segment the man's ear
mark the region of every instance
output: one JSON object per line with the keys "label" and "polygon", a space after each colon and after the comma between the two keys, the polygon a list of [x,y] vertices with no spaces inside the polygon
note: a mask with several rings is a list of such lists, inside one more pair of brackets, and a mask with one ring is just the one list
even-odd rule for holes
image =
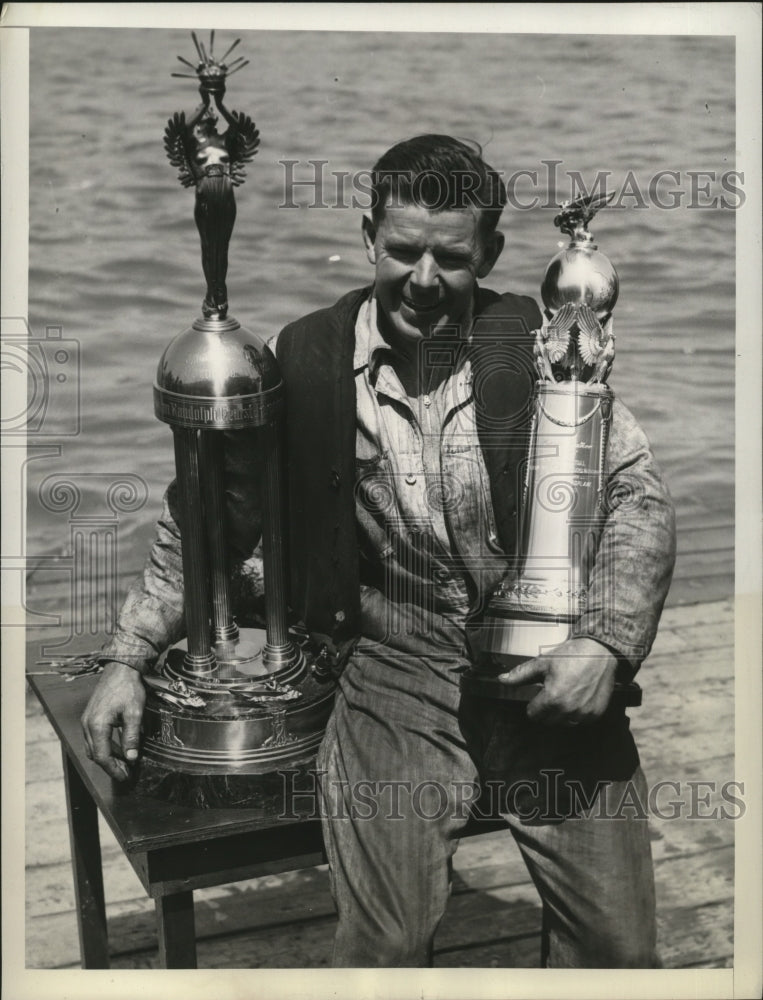
{"label": "man's ear", "polygon": [[486,277],[492,270],[500,255],[503,250],[505,243],[504,233],[495,230],[486,240],[483,255],[483,259],[477,271],[477,277],[481,279]]}
{"label": "man's ear", "polygon": [[376,265],[375,239],[377,231],[370,212],[365,212],[362,218],[362,234],[368,260],[372,265]]}

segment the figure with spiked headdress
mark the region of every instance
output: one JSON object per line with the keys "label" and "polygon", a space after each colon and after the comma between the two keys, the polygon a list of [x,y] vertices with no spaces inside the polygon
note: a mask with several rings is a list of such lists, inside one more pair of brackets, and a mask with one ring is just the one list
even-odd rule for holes
{"label": "figure with spiked headdress", "polygon": [[[238,43],[238,39],[218,62],[213,56],[214,36],[212,31],[209,54],[193,33],[199,60],[197,66],[179,56],[179,60],[191,68],[199,80],[202,102],[188,121],[182,111],[169,118],[165,131],[164,144],[170,163],[179,169],[178,178],[184,187],[196,186],[196,200],[194,216],[201,240],[202,262],[207,288],[202,310],[204,316],[224,318],[228,309],[226,281],[229,245],[236,216],[234,191],[245,179],[244,165],[252,160],[259,146],[259,131],[247,114],[228,110],[223,103],[226,76],[248,64],[240,56],[227,66],[225,60]],[[229,127],[221,135],[217,130],[218,117],[212,102]],[[191,74],[171,74],[186,77]]]}

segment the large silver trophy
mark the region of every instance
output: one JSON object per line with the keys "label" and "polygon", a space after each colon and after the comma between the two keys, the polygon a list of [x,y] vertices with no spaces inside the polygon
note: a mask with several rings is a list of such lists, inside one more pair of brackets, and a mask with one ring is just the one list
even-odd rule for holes
{"label": "large silver trophy", "polygon": [[[248,115],[228,110],[223,103],[226,77],[247,63],[240,57],[228,65],[224,62],[237,43],[219,60],[214,58],[214,32],[207,50],[193,34],[199,63],[183,60],[193,73],[172,75],[197,78],[203,102],[188,121],[182,112],[170,118],[165,133],[165,149],[184,187],[195,187],[195,220],[199,231],[206,288],[200,316],[168,345],[159,363],[154,391],[155,415],[173,428],[187,639],[168,651],[158,670],[144,677],[149,692],[144,717],[144,758],[149,768],[195,775],[263,775],[311,758],[320,743],[332,706],[335,686],[324,649],[316,648],[304,632],[288,627],[284,512],[286,508],[282,453],[283,387],[276,360],[263,339],[228,314],[226,283],[228,248],[236,212],[233,189],[244,181],[244,165],[251,161],[259,146],[259,133]],[[252,482],[238,483],[238,491],[252,490],[260,497],[265,611],[263,628],[241,628],[234,619],[227,556],[230,529],[225,460],[231,449],[257,456]],[[224,134],[217,134],[218,114],[228,124]]]}
{"label": "large silver trophy", "polygon": [[[614,394],[606,383],[614,358],[612,311],[618,298],[619,284],[616,271],[607,256],[600,252],[587,224],[612,195],[582,197],[562,206],[554,224],[570,237],[570,243],[550,260],[540,289],[547,319],[536,333],[534,352],[538,378],[535,392],[521,512],[519,557],[516,570],[510,571],[491,598],[481,626],[472,637],[477,649],[476,664],[463,676],[462,687],[467,693],[513,701],[528,701],[541,689],[539,684],[504,685],[497,676],[571,638],[586,604],[589,566],[595,555],[604,515],[607,444]],[[615,699],[626,704],[640,704],[640,688],[632,684],[616,686]]]}

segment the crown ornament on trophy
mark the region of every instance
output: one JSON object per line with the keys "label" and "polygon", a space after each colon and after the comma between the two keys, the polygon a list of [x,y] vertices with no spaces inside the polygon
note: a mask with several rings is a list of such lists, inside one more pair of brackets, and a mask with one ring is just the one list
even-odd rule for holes
{"label": "crown ornament on trophy", "polygon": [[[498,676],[579,634],[576,627],[587,606],[588,573],[606,512],[607,447],[614,395],[607,383],[615,355],[612,312],[619,295],[619,278],[609,258],[600,251],[588,226],[594,216],[614,195],[603,193],[564,203],[553,222],[571,241],[549,261],[541,286],[545,322],[535,333],[533,352],[537,374],[521,507],[518,559],[491,597],[481,625],[472,636],[477,662],[462,677],[462,690],[477,696],[524,703],[536,695],[541,685],[505,685]],[[640,690],[636,684],[617,684],[613,698],[624,704],[640,704]]]}
{"label": "crown ornament on trophy", "polygon": [[[335,686],[329,656],[303,629],[289,626],[285,518],[286,506],[283,448],[284,392],[277,361],[264,339],[229,314],[227,290],[228,249],[236,216],[234,189],[240,185],[260,143],[259,132],[248,114],[228,110],[223,102],[227,78],[249,63],[240,56],[226,64],[239,39],[217,61],[212,31],[208,51],[192,32],[199,63],[177,57],[194,72],[171,75],[198,80],[201,102],[189,119],[179,111],[168,120],[164,135],[165,150],[184,188],[195,187],[194,219],[199,232],[206,289],[199,318],[169,342],[159,362],[154,389],[154,414],[173,429],[178,521],[181,537],[184,616],[187,638],[167,651],[158,668],[144,677],[148,691],[144,720],[144,760],[164,772],[207,776],[206,800],[231,792],[233,776],[254,780],[294,761],[308,765],[319,744],[332,707]],[[237,493],[259,497],[264,593],[264,628],[239,626],[234,616],[229,562],[230,534],[236,515],[230,513],[227,467],[232,448],[239,462],[242,452],[253,462],[243,481],[238,468]],[[211,795],[209,783],[217,776],[223,780]],[[218,133],[220,117],[228,126]],[[224,797],[220,804],[238,804]]]}

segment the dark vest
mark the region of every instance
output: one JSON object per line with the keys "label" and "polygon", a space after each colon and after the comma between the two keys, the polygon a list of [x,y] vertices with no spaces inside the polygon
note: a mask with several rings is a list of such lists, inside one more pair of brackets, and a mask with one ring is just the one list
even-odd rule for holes
{"label": "dark vest", "polygon": [[[285,387],[290,586],[290,607],[311,631],[322,633],[339,642],[355,634],[360,606],[359,563],[355,516],[355,468],[356,398],[353,366],[356,316],[371,289],[365,288],[346,294],[332,307],[317,311],[285,327],[278,338],[276,352]],[[526,458],[531,398],[535,377],[531,331],[541,326],[541,314],[532,298],[479,290],[470,353],[479,439],[488,472],[499,540],[508,557],[517,550],[517,509]]]}

